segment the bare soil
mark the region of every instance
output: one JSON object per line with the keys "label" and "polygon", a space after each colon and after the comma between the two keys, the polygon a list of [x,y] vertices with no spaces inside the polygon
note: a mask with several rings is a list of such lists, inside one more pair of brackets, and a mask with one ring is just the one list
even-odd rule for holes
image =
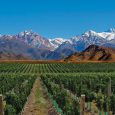
{"label": "bare soil", "polygon": [[27,101],[25,105],[22,113],[20,114],[23,115],[58,115],[58,114],[53,106],[51,101],[47,95],[47,93],[42,85],[41,80],[40,82],[40,78],[37,78],[32,89],[30,96],[29,96]]}

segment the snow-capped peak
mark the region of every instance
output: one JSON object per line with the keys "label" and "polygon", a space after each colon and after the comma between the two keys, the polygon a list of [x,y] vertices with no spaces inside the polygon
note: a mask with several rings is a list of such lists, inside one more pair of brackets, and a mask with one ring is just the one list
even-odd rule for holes
{"label": "snow-capped peak", "polygon": [[115,33],[115,28],[111,28],[106,32],[110,32]]}
{"label": "snow-capped peak", "polygon": [[115,29],[111,28],[112,29],[108,29],[110,30],[106,32],[96,32],[91,30],[86,32],[81,36],[85,37],[84,36],[89,38],[90,37],[96,37],[101,39],[110,40],[115,39]]}
{"label": "snow-capped peak", "polygon": [[49,39],[50,43],[56,48],[67,40],[63,39],[64,38],[55,38],[53,39]]}
{"label": "snow-capped peak", "polygon": [[62,38],[55,38],[51,40],[54,41],[60,43],[67,41],[66,40]]}
{"label": "snow-capped peak", "polygon": [[35,35],[39,35],[31,30],[27,31],[27,30],[24,31],[19,33],[19,37],[20,35],[21,37],[24,36]]}
{"label": "snow-capped peak", "polygon": [[92,36],[96,36],[97,34],[95,31],[91,30],[87,31],[82,35],[89,37]]}
{"label": "snow-capped peak", "polygon": [[[75,36],[71,38],[70,40],[67,40],[70,41],[70,42],[73,41],[74,42],[74,41],[79,41],[82,38],[78,36]],[[70,41],[71,40],[71,41]]]}

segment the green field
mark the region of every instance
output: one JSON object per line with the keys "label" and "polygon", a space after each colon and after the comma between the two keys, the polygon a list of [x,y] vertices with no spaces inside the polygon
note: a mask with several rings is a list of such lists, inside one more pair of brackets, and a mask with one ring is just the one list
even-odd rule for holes
{"label": "green field", "polygon": [[[71,64],[54,63],[56,64],[0,64],[0,92],[4,97],[4,101],[6,102],[5,107],[5,114],[8,115],[15,115],[19,114],[22,110],[27,99],[28,95],[29,95],[36,78],[39,77],[48,91],[48,94],[52,101],[57,111],[62,114],[67,115],[79,115],[80,113],[80,96],[84,93],[86,97],[85,100],[86,104],[85,102],[86,111],[92,111],[96,114],[103,114],[107,115],[109,111],[110,112],[114,114],[115,114],[115,63],[93,63],[75,64],[69,63]],[[96,109],[93,108],[95,107]]]}

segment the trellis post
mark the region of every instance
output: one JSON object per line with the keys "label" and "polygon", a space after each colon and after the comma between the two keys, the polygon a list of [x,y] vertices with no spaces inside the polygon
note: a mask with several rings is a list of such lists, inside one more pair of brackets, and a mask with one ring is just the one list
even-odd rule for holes
{"label": "trellis post", "polygon": [[0,93],[0,115],[4,115],[4,111],[3,104],[3,97]]}
{"label": "trellis post", "polygon": [[80,102],[80,115],[84,115],[85,109],[85,95],[81,95]]}

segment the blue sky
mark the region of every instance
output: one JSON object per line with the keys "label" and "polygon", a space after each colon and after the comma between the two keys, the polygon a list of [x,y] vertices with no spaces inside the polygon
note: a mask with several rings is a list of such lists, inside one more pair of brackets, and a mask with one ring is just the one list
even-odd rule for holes
{"label": "blue sky", "polygon": [[69,38],[76,35],[81,34],[86,31],[91,29],[99,32],[100,31],[105,31],[110,28],[114,28],[115,26],[115,0],[0,0],[0,33],[3,34],[16,34],[20,32],[20,31],[29,30],[31,29],[36,32],[45,37],[50,38],[61,37],[65,38]]}

